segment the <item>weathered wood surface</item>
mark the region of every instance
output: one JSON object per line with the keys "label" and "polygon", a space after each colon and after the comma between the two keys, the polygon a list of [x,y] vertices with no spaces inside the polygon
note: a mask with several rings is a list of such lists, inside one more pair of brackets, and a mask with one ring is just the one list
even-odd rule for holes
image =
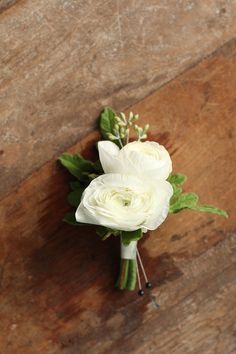
{"label": "weathered wood surface", "polygon": [[[66,203],[67,183],[70,179],[66,172],[52,160],[36,172],[0,203],[1,216],[0,231],[1,246],[0,251],[1,264],[0,271],[0,352],[4,354],[66,354],[89,353],[218,354],[236,354],[236,234],[235,207],[236,187],[235,183],[236,153],[235,124],[236,104],[235,98],[236,54],[235,43],[231,42],[212,57],[187,72],[132,108],[142,116],[145,122],[150,122],[152,134],[150,138],[163,143],[171,152],[175,170],[188,174],[187,189],[195,191],[201,196],[202,202],[212,203],[228,210],[232,216],[227,220],[216,216],[186,212],[172,216],[156,231],[151,233],[141,241],[140,251],[154,287],[142,298],[131,292],[123,292],[115,289],[114,284],[118,269],[119,241],[113,238],[102,243],[91,228],[74,228],[63,224],[60,220],[68,207]],[[94,156],[93,142],[99,137],[94,133],[73,147],[72,151],[78,150],[89,156]],[[161,306],[158,310],[155,305],[155,297]]]}
{"label": "weathered wood surface", "polygon": [[19,0],[0,0],[0,199],[16,185],[61,151],[69,147],[95,129],[96,118],[102,106],[110,105],[123,109],[142,99],[155,90],[235,36],[236,30],[236,2],[227,0],[188,0],[182,1],[170,0]]}

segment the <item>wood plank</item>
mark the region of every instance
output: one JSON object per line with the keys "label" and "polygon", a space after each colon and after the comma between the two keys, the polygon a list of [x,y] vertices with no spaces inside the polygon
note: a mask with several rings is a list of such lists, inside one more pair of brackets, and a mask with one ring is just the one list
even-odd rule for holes
{"label": "wood plank", "polygon": [[130,0],[0,0],[0,137],[0,199],[7,194],[11,189],[62,150],[66,149],[95,129],[96,119],[103,105],[111,105],[119,109],[123,109],[142,99],[234,37],[236,32],[236,2],[226,0],[211,0],[209,5],[203,0],[197,2],[175,1]]}
{"label": "wood plank", "polygon": [[[216,216],[185,212],[170,217],[157,231],[149,233],[141,242],[140,248],[147,270],[155,287],[141,299],[135,293],[115,290],[114,285],[119,263],[119,240],[114,238],[102,243],[96,235],[92,227],[76,228],[63,224],[60,220],[69,207],[66,203],[67,183],[70,178],[54,159],[38,170],[0,202],[0,238],[2,246],[0,250],[0,352],[7,354],[30,354],[45,353],[49,354],[102,353],[127,353],[190,354],[236,353],[235,329],[236,269],[235,175],[236,161],[235,117],[236,109],[235,99],[236,53],[235,45],[231,43],[200,64],[131,108],[141,114],[143,122],[150,121],[152,133],[149,138],[161,142],[170,150],[176,171],[186,173],[189,177],[186,188],[197,192],[204,202],[218,205],[232,213],[228,220]],[[97,154],[93,144],[100,136],[95,132],[72,147],[70,151],[79,151],[92,159]],[[161,304],[160,309],[156,309],[155,300]]]}

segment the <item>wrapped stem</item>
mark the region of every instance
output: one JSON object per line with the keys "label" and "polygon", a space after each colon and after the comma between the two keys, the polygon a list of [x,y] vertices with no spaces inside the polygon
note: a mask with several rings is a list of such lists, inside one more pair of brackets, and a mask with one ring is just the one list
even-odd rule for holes
{"label": "wrapped stem", "polygon": [[121,259],[119,276],[118,277],[116,286],[120,289],[134,290],[136,285],[137,277],[137,260],[136,256],[137,252],[137,241],[131,241],[129,245],[125,246],[121,240]]}

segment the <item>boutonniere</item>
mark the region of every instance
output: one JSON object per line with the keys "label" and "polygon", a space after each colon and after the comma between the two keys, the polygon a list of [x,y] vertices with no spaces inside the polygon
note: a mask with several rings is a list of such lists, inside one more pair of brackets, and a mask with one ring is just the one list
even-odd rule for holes
{"label": "boutonniere", "polygon": [[[127,117],[124,113],[116,114],[110,107],[106,107],[100,117],[100,131],[103,138],[97,145],[99,158],[95,163],[85,159],[79,154],[62,154],[59,159],[63,166],[74,176],[74,180],[70,183],[71,191],[68,196],[68,201],[75,209],[71,212],[66,214],[63,220],[73,225],[82,225],[86,224],[97,225],[97,232],[103,241],[113,235],[120,239],[121,258],[119,275],[116,284],[119,289],[135,290],[138,279],[139,295],[143,295],[144,291],[141,282],[141,271],[144,278],[146,288],[151,288],[151,283],[148,279],[137,245],[139,240],[143,237],[148,230],[155,230],[164,222],[169,213],[177,213],[188,208],[194,211],[213,213],[227,217],[227,212],[211,205],[203,205],[199,203],[199,198],[195,193],[183,192],[182,187],[186,179],[185,175],[178,173],[172,174],[172,162],[169,154],[165,147],[156,142],[146,140],[148,136],[149,124],[142,127],[137,124],[139,116],[130,112]],[[135,132],[137,137],[135,141],[130,142],[130,132],[132,128]]]}

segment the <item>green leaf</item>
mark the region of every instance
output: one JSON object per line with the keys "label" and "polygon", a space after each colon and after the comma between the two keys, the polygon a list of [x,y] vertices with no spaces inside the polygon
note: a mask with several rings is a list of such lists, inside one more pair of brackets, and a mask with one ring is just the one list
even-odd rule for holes
{"label": "green leaf", "polygon": [[63,221],[71,225],[78,226],[83,224],[77,222],[75,218],[75,212],[69,212],[67,213],[66,213],[63,219]]}
{"label": "green leaf", "polygon": [[94,173],[86,172],[82,172],[81,179],[84,179],[84,183],[85,182],[89,183],[90,182],[94,179],[99,176],[98,174]]}
{"label": "green leaf", "polygon": [[81,182],[86,182],[88,179],[88,174],[94,172],[94,166],[93,162],[90,161],[85,159],[79,154],[75,154],[75,155],[64,153],[59,158],[59,160],[64,167],[74,176],[78,178]]}
{"label": "green leaf", "polygon": [[182,188],[178,187],[174,184],[172,184],[173,192],[173,194],[170,201],[170,205],[174,204],[175,203],[182,192]]}
{"label": "green leaf", "polygon": [[122,243],[125,245],[130,245],[128,244],[132,241],[139,240],[142,236],[142,230],[140,229],[133,231],[128,232],[130,231],[121,231],[121,235]]}
{"label": "green leaf", "polygon": [[178,186],[184,184],[185,180],[186,182],[187,177],[185,175],[178,173],[174,175],[170,175],[167,180],[169,182],[172,184],[173,184]]}
{"label": "green leaf", "polygon": [[106,107],[102,113],[101,112],[100,125],[100,129],[102,136],[106,139],[108,139],[108,134],[113,132],[113,127],[114,129],[115,122],[114,118],[116,114],[115,113],[110,107]]}
{"label": "green leaf", "polygon": [[70,188],[75,191],[77,190],[81,190],[79,189],[83,188],[80,182],[78,181],[74,181],[70,182]]}
{"label": "green leaf", "polygon": [[190,209],[201,212],[205,212],[219,215],[223,216],[227,218],[230,215],[227,212],[219,208],[215,207],[211,205],[197,205],[193,207]]}
{"label": "green leaf", "polygon": [[97,226],[96,231],[96,232],[102,239],[103,240],[107,239],[108,237],[112,235],[116,236],[119,235],[120,231],[119,230],[115,230],[102,226]]}
{"label": "green leaf", "polygon": [[110,229],[106,227],[102,226],[98,226],[96,229],[96,232],[102,239],[103,240],[107,239],[110,235],[111,236],[112,233]]}
{"label": "green leaf", "polygon": [[80,203],[82,194],[84,190],[82,187],[80,190],[73,191],[69,193],[67,199],[70,205],[77,207]]}
{"label": "green leaf", "polygon": [[174,175],[170,175],[167,180],[171,183],[173,190],[173,195],[170,201],[170,205],[169,210],[170,213],[177,213],[185,209],[189,209],[202,212],[206,212],[221,215],[227,217],[228,217],[228,213],[227,212],[223,210],[210,205],[202,205],[198,204],[198,196],[194,193],[182,193],[182,188],[179,187],[186,181],[187,177],[182,174],[178,173]]}
{"label": "green leaf", "polygon": [[94,167],[95,171],[96,171],[100,174],[104,174],[104,173],[100,160],[98,160],[94,163]]}
{"label": "green leaf", "polygon": [[73,155],[65,153],[59,157],[59,160],[64,167],[74,176],[78,178],[78,177],[80,174],[79,166],[81,161],[81,160],[78,155]]}
{"label": "green leaf", "polygon": [[172,204],[170,204],[169,212],[172,213],[176,213],[182,210],[187,208],[191,209],[196,206],[199,198],[198,197],[195,193],[183,193],[181,194],[180,194],[176,201]]}

